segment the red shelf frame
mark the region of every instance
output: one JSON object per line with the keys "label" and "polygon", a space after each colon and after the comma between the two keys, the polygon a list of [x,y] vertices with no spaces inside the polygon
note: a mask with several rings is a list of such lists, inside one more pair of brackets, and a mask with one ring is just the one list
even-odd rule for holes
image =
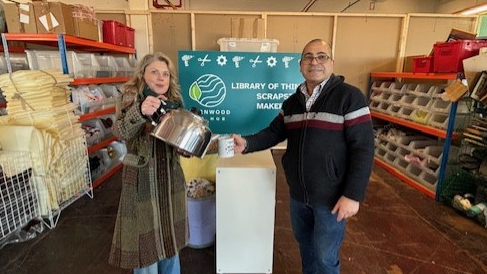
{"label": "red shelf frame", "polygon": [[[412,129],[415,129],[427,134],[445,139],[447,135],[446,131],[441,129],[436,128],[420,124],[410,121],[404,120],[400,118],[389,116],[389,115],[374,111],[371,111],[371,116],[379,119],[388,121],[405,126]],[[452,136],[452,140],[454,140],[458,138],[458,134],[453,132]]]}
{"label": "red shelf frame", "polygon": [[373,72],[369,74],[373,78],[399,78],[418,79],[441,80],[454,80],[458,78],[458,77],[457,73],[410,73],[406,72],[402,73],[394,72]]}
{"label": "red shelf frame", "polygon": [[380,159],[376,157],[374,157],[374,162],[385,169],[390,173],[402,181],[406,183],[431,198],[435,199],[436,196],[434,191],[431,190],[425,187],[403,173]]}
{"label": "red shelf frame", "polygon": [[92,183],[93,189],[99,186],[100,185],[109,178],[123,167],[123,163],[119,163],[113,167],[107,172],[101,176]]}
{"label": "red shelf frame", "polygon": [[117,137],[113,136],[109,138],[101,141],[92,146],[88,147],[88,153],[89,155],[96,151],[100,150],[102,148],[106,147],[111,143],[114,141],[118,140]]}
{"label": "red shelf frame", "polygon": [[129,78],[131,77],[106,77],[102,78],[80,78],[74,79],[71,85],[81,85],[94,84],[113,83],[118,82],[118,83],[122,82],[126,82],[131,79]]}
{"label": "red shelf frame", "polygon": [[103,115],[115,113],[116,110],[115,107],[111,107],[109,108],[108,108],[93,112],[81,115],[80,114],[79,120],[80,122],[89,120],[97,118]]}
{"label": "red shelf frame", "polygon": [[[64,38],[67,48],[83,51],[92,52],[111,52],[133,54],[136,52],[134,48],[125,47],[112,44],[104,43],[76,37],[68,35],[64,35]],[[19,41],[28,43],[32,43],[46,45],[56,47],[58,46],[58,34],[36,34],[14,33],[5,33],[5,37],[7,41]]]}
{"label": "red shelf frame", "polygon": [[[9,52],[14,53],[25,53],[25,47],[17,46],[10,46],[8,47],[9,51]],[[3,45],[0,45],[0,51],[3,52],[4,52],[4,48]]]}

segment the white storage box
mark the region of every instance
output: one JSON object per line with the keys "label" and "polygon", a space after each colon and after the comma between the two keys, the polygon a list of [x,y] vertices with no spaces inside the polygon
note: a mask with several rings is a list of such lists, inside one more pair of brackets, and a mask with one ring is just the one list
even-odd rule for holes
{"label": "white storage box", "polygon": [[[76,53],[72,51],[66,51],[68,70],[70,76],[78,78],[90,78],[95,77],[95,71],[99,70],[99,66],[93,54],[89,53]],[[56,69],[62,70],[61,56],[59,51],[35,50],[26,50],[27,58],[29,65],[30,70]]]}
{"label": "white storage box", "polygon": [[[62,72],[62,66],[60,53],[59,51],[37,50],[25,50],[28,59],[29,69],[33,70],[54,69],[58,69]],[[68,70],[71,74],[73,70],[73,66],[74,52],[72,51],[67,51],[67,60]]]}
{"label": "white storage box", "polygon": [[115,85],[111,84],[101,84],[99,86],[104,94],[106,98],[118,98],[120,94],[120,93]]}
{"label": "white storage box", "polygon": [[90,145],[92,145],[98,142],[103,141],[106,137],[105,128],[103,125],[101,120],[99,119],[90,119],[92,120],[83,121],[82,124],[85,125],[89,126],[93,129],[96,129],[96,132],[98,132],[97,136],[94,139],[89,141],[93,143]]}
{"label": "white storage box", "polygon": [[[27,59],[27,57],[23,54],[10,53],[10,60],[12,71],[13,72],[20,70],[27,70],[29,69],[29,65]],[[8,73],[8,70],[6,61],[4,56],[0,56],[0,74]]]}
{"label": "white storage box", "polygon": [[100,115],[99,119],[102,125],[104,133],[104,138],[107,138],[113,136],[113,127],[116,120],[116,115],[114,114],[109,114],[101,116]]}
{"label": "white storage box", "polygon": [[132,76],[134,72],[136,64],[135,60],[133,59],[129,59],[126,57],[114,57],[115,63],[116,61],[117,71],[117,75],[115,76]]}
{"label": "white storage box", "polygon": [[220,51],[243,52],[277,52],[277,46],[279,45],[279,41],[275,39],[268,39],[246,38],[220,38],[217,42],[220,46]]}
{"label": "white storage box", "polygon": [[92,78],[96,76],[96,71],[100,70],[100,66],[96,59],[94,54],[90,53],[75,53],[74,56],[73,69],[74,77],[79,78]]}
{"label": "white storage box", "polygon": [[114,57],[112,56],[104,56],[96,55],[95,57],[100,66],[99,65],[99,69],[96,73],[96,77],[113,77],[117,76],[117,65]]}
{"label": "white storage box", "polygon": [[4,56],[0,56],[0,74],[4,74],[9,72],[8,71],[6,61]]}

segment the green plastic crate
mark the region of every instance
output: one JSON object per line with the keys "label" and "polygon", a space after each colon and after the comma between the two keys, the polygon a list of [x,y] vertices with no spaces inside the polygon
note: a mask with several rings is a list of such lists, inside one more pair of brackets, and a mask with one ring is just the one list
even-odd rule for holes
{"label": "green plastic crate", "polygon": [[445,204],[452,205],[453,197],[458,194],[463,196],[466,193],[470,193],[476,196],[477,187],[480,185],[487,185],[486,180],[480,177],[462,169],[459,169],[455,172],[454,172],[445,178],[442,188],[441,192],[441,196]]}

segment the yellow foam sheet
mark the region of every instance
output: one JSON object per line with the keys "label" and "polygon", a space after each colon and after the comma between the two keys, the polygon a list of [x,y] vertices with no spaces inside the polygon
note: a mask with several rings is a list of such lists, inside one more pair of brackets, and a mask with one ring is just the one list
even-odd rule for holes
{"label": "yellow foam sheet", "polygon": [[187,182],[195,178],[202,178],[212,182],[216,182],[216,166],[218,158],[218,154],[208,154],[201,158],[193,157],[189,158],[181,157],[181,165]]}

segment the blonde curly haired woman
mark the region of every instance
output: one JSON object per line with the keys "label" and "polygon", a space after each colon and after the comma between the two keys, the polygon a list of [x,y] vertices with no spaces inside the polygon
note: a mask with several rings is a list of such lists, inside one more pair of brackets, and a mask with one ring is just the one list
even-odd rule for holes
{"label": "blonde curly haired woman", "polygon": [[182,107],[182,99],[174,65],[166,55],[159,53],[145,55],[140,61],[133,78],[124,85],[117,103],[117,116],[113,134],[120,139],[126,141],[128,153],[124,160],[122,183],[122,189],[109,260],[110,265],[132,269],[135,274],[169,273],[180,274],[179,251],[188,243],[188,231],[184,174],[180,165],[180,153],[177,149],[150,135],[152,127],[151,120],[161,113],[160,108],[169,105],[173,108]]}

